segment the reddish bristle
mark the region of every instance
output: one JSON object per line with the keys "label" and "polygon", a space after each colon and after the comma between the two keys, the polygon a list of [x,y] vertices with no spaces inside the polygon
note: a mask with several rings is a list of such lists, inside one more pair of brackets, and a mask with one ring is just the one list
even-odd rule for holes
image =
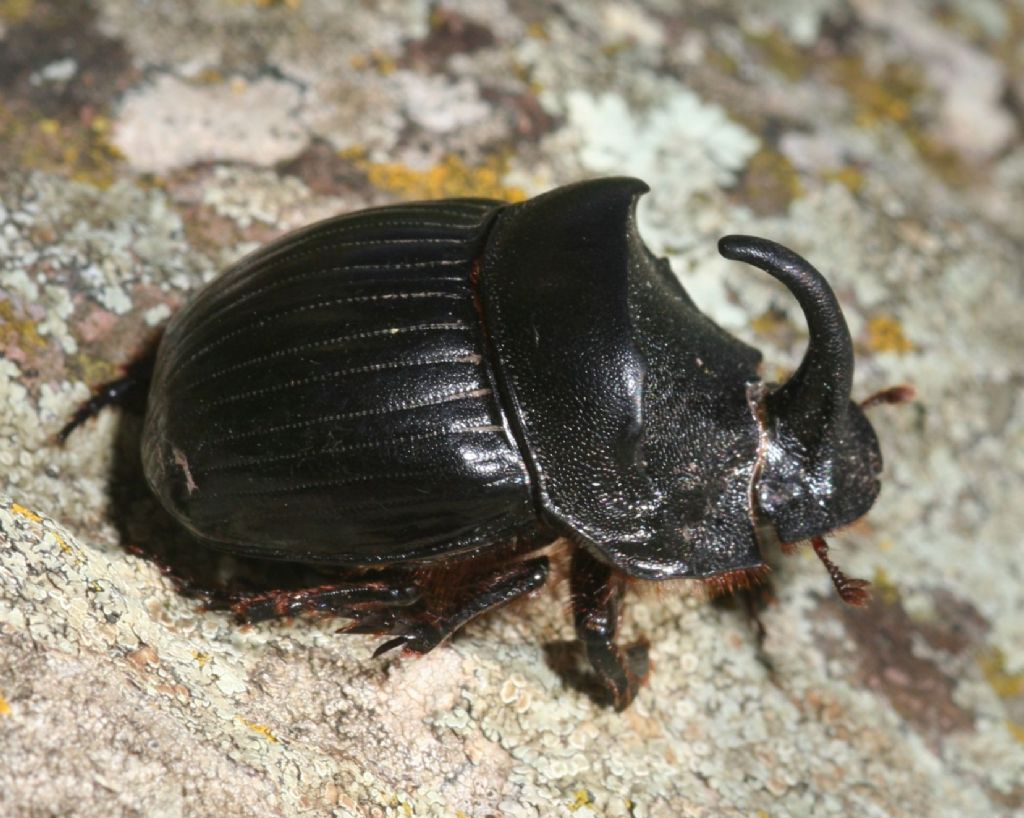
{"label": "reddish bristle", "polygon": [[798,549],[800,542],[780,543],[780,549],[784,555],[791,555],[796,553]]}
{"label": "reddish bristle", "polygon": [[699,580],[704,591],[711,597],[734,593],[739,590],[748,589],[761,584],[766,580],[770,572],[770,568],[767,564],[731,571],[705,578]]}

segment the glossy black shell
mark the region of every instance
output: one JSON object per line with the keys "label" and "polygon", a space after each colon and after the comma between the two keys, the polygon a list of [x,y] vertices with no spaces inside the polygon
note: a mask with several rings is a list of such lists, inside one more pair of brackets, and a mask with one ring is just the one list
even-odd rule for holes
{"label": "glossy black shell", "polygon": [[405,561],[492,543],[536,527],[527,471],[497,397],[475,293],[473,272],[500,202],[457,200],[387,207],[334,218],[294,233],[246,258],[220,276],[171,321],[161,342],[148,403],[142,455],[148,481],[174,515],[201,538],[261,556],[345,563]]}
{"label": "glossy black shell", "polygon": [[518,537],[567,535],[602,561],[638,578],[703,577],[761,567],[754,492],[765,436],[747,386],[756,381],[760,354],[723,331],[697,309],[664,261],[653,257],[637,234],[634,207],[646,184],[618,177],[578,183],[519,204],[470,199],[396,205],[334,218],[288,236],[234,265],[173,318],[160,345],[148,406],[142,453],[147,479],[166,507],[197,536],[233,550],[287,560],[353,564],[405,562],[497,548]]}

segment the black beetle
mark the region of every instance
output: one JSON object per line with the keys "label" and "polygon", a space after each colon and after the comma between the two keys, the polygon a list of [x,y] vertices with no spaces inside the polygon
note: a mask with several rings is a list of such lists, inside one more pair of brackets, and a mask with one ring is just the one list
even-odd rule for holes
{"label": "black beetle", "polygon": [[[852,342],[835,295],[819,272],[792,251],[764,239],[730,235],[718,243],[723,256],[755,264],[784,283],[798,299],[809,326],[809,346],[800,367],[783,386],[759,381],[760,353],[726,333],[696,308],[664,260],[653,257],[637,233],[634,205],[647,186],[637,179],[606,178],[566,186],[518,205],[476,198],[393,205],[336,217],[283,237],[232,266],[172,318],[162,338],[151,374],[138,369],[107,388],[80,410],[61,436],[139,381],[150,381],[141,453],[148,482],[168,511],[203,541],[239,554],[337,567],[337,583],[300,592],[282,591],[240,599],[235,608],[246,620],[326,609],[355,620],[345,631],[391,635],[376,653],[398,646],[420,654],[433,648],[472,618],[540,587],[550,570],[542,548],[560,536],[571,542],[571,587],[577,635],[608,694],[619,709],[632,699],[647,668],[646,649],[624,650],[614,643],[625,580],[699,579],[727,589],[757,581],[767,569],[762,546],[811,539],[845,601],[862,604],[867,583],[845,577],[828,559],[822,535],[865,514],[877,496],[882,462],[875,433],[851,396]],[[869,401],[894,399],[897,389]]]}

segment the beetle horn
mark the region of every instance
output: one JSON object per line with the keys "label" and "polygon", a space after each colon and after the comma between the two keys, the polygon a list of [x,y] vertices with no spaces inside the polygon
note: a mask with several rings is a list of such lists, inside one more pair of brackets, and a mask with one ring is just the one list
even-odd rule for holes
{"label": "beetle horn", "polygon": [[849,404],[853,371],[853,350],[850,334],[836,297],[824,277],[801,256],[774,242],[750,236],[732,235],[719,240],[719,251],[724,257],[757,266],[782,282],[793,293],[805,314],[809,331],[808,349],[798,369],[786,383],[766,397],[773,415],[806,432],[816,428],[823,431],[845,416]]}

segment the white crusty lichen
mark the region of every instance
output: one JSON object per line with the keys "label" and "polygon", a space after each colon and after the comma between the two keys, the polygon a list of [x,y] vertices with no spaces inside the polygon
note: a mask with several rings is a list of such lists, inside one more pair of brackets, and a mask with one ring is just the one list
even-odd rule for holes
{"label": "white crusty lichen", "polygon": [[657,189],[678,200],[729,185],[760,145],[759,139],[729,118],[721,107],[706,102],[684,86],[669,87],[657,103],[642,111],[633,110],[623,97],[612,94],[594,95],[584,91],[570,92],[567,96],[568,121],[578,145],[579,159],[586,170],[599,173],[634,175],[642,179],[656,181]]}
{"label": "white crusty lichen", "polygon": [[[163,75],[126,96],[116,122],[113,142],[134,167],[142,171],[158,173],[204,161],[232,161],[271,165],[294,156],[307,144],[310,135],[296,119],[302,93],[295,83],[264,77],[251,81],[241,76],[213,84],[192,83],[171,75]],[[171,143],[165,138],[169,130],[181,136]]]}

